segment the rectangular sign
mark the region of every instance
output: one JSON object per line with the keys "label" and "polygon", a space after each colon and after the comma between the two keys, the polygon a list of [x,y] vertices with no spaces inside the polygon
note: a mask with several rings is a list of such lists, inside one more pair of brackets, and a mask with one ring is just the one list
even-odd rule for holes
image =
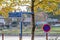
{"label": "rectangular sign", "polygon": [[34,14],[31,12],[10,12],[9,15],[9,17],[21,17],[22,14]]}
{"label": "rectangular sign", "polygon": [[21,17],[21,13],[19,12],[15,12],[13,13],[12,11],[10,14],[9,12],[9,17]]}

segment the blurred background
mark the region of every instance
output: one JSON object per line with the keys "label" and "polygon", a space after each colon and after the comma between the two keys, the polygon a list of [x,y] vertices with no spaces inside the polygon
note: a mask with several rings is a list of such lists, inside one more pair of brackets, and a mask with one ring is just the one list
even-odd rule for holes
{"label": "blurred background", "polygon": [[[42,29],[43,25],[45,24],[49,24],[51,26],[51,30],[50,30],[49,34],[53,35],[57,35],[58,34],[59,36],[60,32],[60,0],[56,1],[58,0],[35,0],[34,5],[34,10],[35,24],[35,28],[36,26],[35,31],[35,35],[45,35],[45,34]],[[25,12],[31,12],[31,0],[0,0],[0,35],[3,31],[5,35],[19,35],[20,31],[20,26],[21,18],[19,17],[20,18],[14,17],[15,18],[9,17],[7,16],[9,16],[9,12],[22,12],[20,11]],[[22,17],[23,23],[22,21],[23,29],[23,35],[31,35],[32,29],[32,15],[30,14],[23,14]]]}

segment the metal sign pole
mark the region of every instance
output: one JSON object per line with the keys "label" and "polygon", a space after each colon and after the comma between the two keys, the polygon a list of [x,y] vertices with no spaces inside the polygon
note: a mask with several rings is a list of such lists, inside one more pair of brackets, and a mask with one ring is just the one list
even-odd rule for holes
{"label": "metal sign pole", "polygon": [[21,24],[20,29],[21,33],[20,34],[20,40],[22,40],[22,21],[19,23],[21,23],[20,26]]}
{"label": "metal sign pole", "polygon": [[[29,12],[15,12],[13,13],[13,12],[11,12],[9,13],[9,17],[19,17],[20,18],[21,17],[21,21],[19,23],[20,24],[20,34],[19,34],[19,40],[22,40],[22,22],[23,20],[22,20],[22,14],[33,14]],[[34,28],[35,26],[34,26],[34,20],[33,20],[33,31],[32,31],[32,35],[33,35],[32,37],[35,35],[33,34],[34,32],[33,32],[35,28]],[[33,15],[34,16],[34,15]],[[33,17],[34,18],[34,17]]]}
{"label": "metal sign pole", "polygon": [[4,32],[2,30],[2,40],[4,40]]}
{"label": "metal sign pole", "polygon": [[49,24],[44,24],[43,29],[44,32],[46,32],[46,40],[48,40],[48,33],[50,30],[51,29]]}
{"label": "metal sign pole", "polygon": [[21,17],[20,28],[20,33],[21,31],[20,36],[20,40],[22,40],[22,14],[21,12]]}
{"label": "metal sign pole", "polygon": [[46,33],[46,40],[48,40],[48,33]]}

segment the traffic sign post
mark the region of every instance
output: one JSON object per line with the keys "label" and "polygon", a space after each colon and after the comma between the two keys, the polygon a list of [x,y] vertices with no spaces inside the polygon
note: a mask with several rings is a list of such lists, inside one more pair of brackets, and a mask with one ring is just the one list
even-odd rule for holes
{"label": "traffic sign post", "polygon": [[22,18],[22,14],[33,14],[30,12],[10,12],[9,15],[9,17],[14,18],[14,17],[18,18],[16,17],[20,18],[21,16],[21,21],[19,22],[20,24],[20,31],[21,33],[19,35],[19,40],[22,40],[22,20],[23,22]]}
{"label": "traffic sign post", "polygon": [[21,21],[19,22],[20,26],[20,29],[19,40],[22,40],[22,12],[10,12],[9,15],[10,18],[18,18],[16,17],[21,18]]}
{"label": "traffic sign post", "polygon": [[4,33],[2,33],[2,40],[4,40]]}
{"label": "traffic sign post", "polygon": [[44,24],[43,27],[43,31],[46,32],[46,40],[48,40],[48,33],[50,30],[51,29],[49,24]]}
{"label": "traffic sign post", "polygon": [[21,33],[20,34],[20,40],[22,40],[22,21],[19,23],[21,23],[20,26],[21,24],[20,29]]}
{"label": "traffic sign post", "polygon": [[20,13],[21,15],[20,14],[21,19],[20,26],[20,33],[21,31],[20,36],[20,40],[22,40],[22,13]]}
{"label": "traffic sign post", "polygon": [[14,17],[21,17],[21,12],[10,12],[9,15],[9,17],[13,18]]}
{"label": "traffic sign post", "polygon": [[48,33],[46,33],[46,40],[48,40]]}

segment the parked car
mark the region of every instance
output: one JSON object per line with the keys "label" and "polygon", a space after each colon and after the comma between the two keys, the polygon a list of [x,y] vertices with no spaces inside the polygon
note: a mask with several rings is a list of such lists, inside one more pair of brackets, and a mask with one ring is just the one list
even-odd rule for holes
{"label": "parked car", "polygon": [[39,25],[40,24],[47,24],[47,22],[43,21],[39,21],[35,23]]}
{"label": "parked car", "polygon": [[0,23],[0,29],[1,31],[4,27],[4,24],[2,23]]}
{"label": "parked car", "polygon": [[13,21],[11,24],[12,27],[17,27],[18,23],[17,21]]}
{"label": "parked car", "polygon": [[59,26],[60,28],[60,24],[55,24],[53,25],[50,26]]}
{"label": "parked car", "polygon": [[2,30],[3,29],[5,24],[4,17],[2,16],[0,16],[0,30]]}
{"label": "parked car", "polygon": [[31,24],[29,23],[31,22],[23,22],[23,24],[25,27]]}

